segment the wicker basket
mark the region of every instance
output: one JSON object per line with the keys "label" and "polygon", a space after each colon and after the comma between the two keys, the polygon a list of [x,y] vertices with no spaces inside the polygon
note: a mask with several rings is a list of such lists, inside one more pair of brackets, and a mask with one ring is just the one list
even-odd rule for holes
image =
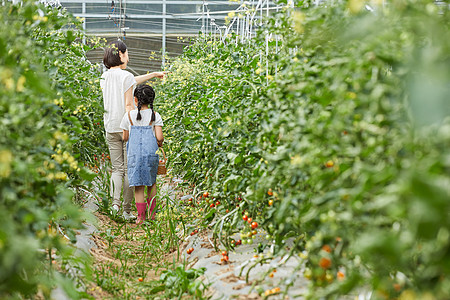
{"label": "wicker basket", "polygon": [[158,148],[162,151],[163,155],[163,160],[159,160],[159,163],[157,171],[157,175],[165,175],[167,174],[167,170],[166,165],[167,159],[164,151],[163,148]]}

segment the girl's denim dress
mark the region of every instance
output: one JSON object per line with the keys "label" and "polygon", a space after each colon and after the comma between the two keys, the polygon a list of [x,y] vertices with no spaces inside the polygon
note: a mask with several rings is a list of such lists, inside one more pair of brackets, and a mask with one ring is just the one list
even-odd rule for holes
{"label": "girl's denim dress", "polygon": [[153,133],[151,123],[147,126],[134,126],[129,113],[128,116],[130,123],[130,130],[129,139],[127,143],[128,176],[129,186],[151,186],[156,183],[157,170],[159,162],[159,156],[155,154],[158,149],[157,140]]}

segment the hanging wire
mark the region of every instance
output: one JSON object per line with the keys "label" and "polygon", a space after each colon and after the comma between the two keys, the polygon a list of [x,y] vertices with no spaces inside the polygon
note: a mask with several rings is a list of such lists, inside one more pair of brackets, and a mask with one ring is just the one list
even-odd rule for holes
{"label": "hanging wire", "polygon": [[120,39],[120,29],[122,25],[122,0],[119,0],[119,15],[118,34],[117,38]]}
{"label": "hanging wire", "polygon": [[[175,31],[186,31],[187,25],[191,26],[198,23],[201,18],[201,31],[204,37],[211,34],[215,42],[217,37],[225,43],[230,32],[236,32],[236,37],[235,44],[239,43],[250,42],[259,23],[260,28],[263,24],[263,17],[268,17],[271,10],[278,12],[280,8],[287,7],[275,4],[268,0],[251,0],[243,2],[236,9],[230,10],[211,11],[208,2],[204,0],[202,2],[202,11],[194,13],[167,13],[164,16],[182,23],[178,24],[165,24],[165,28],[170,28]],[[142,32],[137,27],[148,25],[160,26],[165,22],[155,20],[135,19],[130,19],[127,15],[127,6],[125,0],[119,0],[118,7],[116,3],[112,0],[111,3],[107,2],[108,8],[108,20],[95,20],[99,18],[91,18],[85,24],[100,24],[104,22],[112,21],[117,29],[117,38],[125,40],[128,28],[125,24],[128,18],[128,26],[135,32]],[[266,82],[268,85],[269,77],[269,40],[273,39],[270,33],[266,31],[265,44],[265,50],[260,50],[260,67],[265,69],[263,73],[266,75]],[[138,51],[132,55],[136,57],[136,62],[148,64],[152,63],[146,54],[142,54],[142,49],[130,48],[130,51]],[[221,25],[220,15],[226,13],[235,13],[228,25]],[[159,11],[134,8],[128,8],[132,12],[145,12],[163,14]],[[161,42],[161,39],[153,37],[133,37],[133,39]],[[275,34],[275,54],[279,50],[278,46],[279,36]],[[143,28],[143,32],[160,34],[160,31],[156,30],[151,31]],[[221,3],[231,5],[228,1],[221,2],[217,1],[210,4],[216,4]],[[177,44],[180,42],[168,41],[166,43]],[[201,16],[196,19],[189,18],[197,15]],[[288,1],[288,6],[292,5],[292,1]],[[165,52],[169,55],[178,53]],[[275,76],[277,73],[277,66],[275,66]],[[152,55],[157,57],[156,51]]]}

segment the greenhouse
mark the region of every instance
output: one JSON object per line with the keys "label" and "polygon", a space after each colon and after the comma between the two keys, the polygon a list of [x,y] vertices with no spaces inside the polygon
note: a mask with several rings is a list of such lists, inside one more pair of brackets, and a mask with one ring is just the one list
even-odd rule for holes
{"label": "greenhouse", "polygon": [[448,1],[418,0],[82,0],[6,0],[1,2],[0,63],[0,219],[0,299],[270,299],[450,300],[450,6]]}
{"label": "greenhouse", "polygon": [[[154,70],[160,69],[165,63],[166,58],[173,57],[181,54],[189,39],[198,35],[200,33],[218,35],[226,30],[225,19],[229,18],[227,14],[237,11],[245,11],[249,9],[236,2],[214,0],[210,1],[150,1],[142,0],[121,2],[113,1],[107,3],[101,0],[80,1],[76,2],[63,0],[60,4],[76,17],[83,19],[82,26],[87,34],[107,38],[108,40],[120,38],[126,42],[135,58],[130,64],[130,69],[139,74],[149,69]],[[101,62],[102,52],[92,53],[88,57],[95,62]],[[272,1],[260,4],[268,5],[271,9],[276,6]],[[252,1],[251,7],[257,7],[257,1]],[[147,59],[153,54],[155,59]]]}

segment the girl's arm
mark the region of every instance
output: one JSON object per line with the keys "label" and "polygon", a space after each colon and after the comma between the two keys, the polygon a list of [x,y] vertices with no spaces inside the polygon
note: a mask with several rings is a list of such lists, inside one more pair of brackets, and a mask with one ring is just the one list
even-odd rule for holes
{"label": "girl's arm", "polygon": [[123,130],[123,141],[128,141],[129,137],[129,131],[127,130]]}
{"label": "girl's arm", "polygon": [[162,129],[162,126],[155,126],[155,133],[157,141],[159,147],[162,147],[164,140]]}
{"label": "girl's arm", "polygon": [[163,78],[166,73],[167,72],[152,72],[154,73],[144,74],[146,75],[135,76],[135,81],[136,79],[137,84],[140,84],[145,82],[155,77],[162,78]]}
{"label": "girl's arm", "polygon": [[126,112],[132,111],[134,107],[133,106],[133,87],[130,87],[125,93],[125,106]]}

